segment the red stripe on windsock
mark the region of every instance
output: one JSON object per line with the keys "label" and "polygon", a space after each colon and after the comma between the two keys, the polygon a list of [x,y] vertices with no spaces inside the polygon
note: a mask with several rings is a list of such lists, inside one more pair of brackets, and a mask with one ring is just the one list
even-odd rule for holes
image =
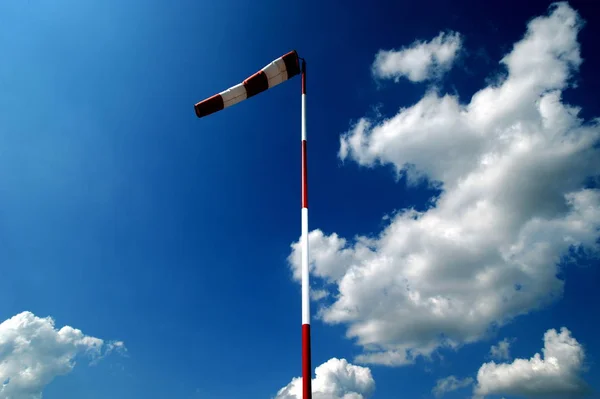
{"label": "red stripe on windsock", "polygon": [[247,99],[261,92],[266,91],[269,87],[268,79],[266,75],[263,71],[259,71],[245,80],[243,82],[245,88],[247,93]]}
{"label": "red stripe on windsock", "polygon": [[307,182],[307,141],[302,139],[302,208],[308,208],[308,203]]}
{"label": "red stripe on windsock", "polygon": [[312,376],[311,368],[310,345],[310,324],[302,324],[302,366],[303,388],[303,399],[310,399],[312,396],[311,380]]}
{"label": "red stripe on windsock", "polygon": [[224,104],[223,99],[220,94],[217,94],[204,100],[199,102],[194,106],[196,115],[200,118],[204,116],[208,115],[221,110],[224,108]]}
{"label": "red stripe on windsock", "polygon": [[300,73],[299,59],[296,51],[293,50],[281,57],[285,64],[287,72],[288,79]]}

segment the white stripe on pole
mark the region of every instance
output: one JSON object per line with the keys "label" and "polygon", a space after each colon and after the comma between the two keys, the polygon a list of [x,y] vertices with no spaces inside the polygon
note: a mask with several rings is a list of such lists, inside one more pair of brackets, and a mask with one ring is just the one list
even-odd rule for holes
{"label": "white stripe on pole", "polygon": [[302,232],[301,230],[302,238],[302,324],[310,324],[310,303],[309,280],[308,241],[308,208],[302,208],[301,212],[302,218]]}
{"label": "white stripe on pole", "polygon": [[301,130],[302,140],[306,140],[306,94],[302,94],[301,100],[302,104],[302,128]]}

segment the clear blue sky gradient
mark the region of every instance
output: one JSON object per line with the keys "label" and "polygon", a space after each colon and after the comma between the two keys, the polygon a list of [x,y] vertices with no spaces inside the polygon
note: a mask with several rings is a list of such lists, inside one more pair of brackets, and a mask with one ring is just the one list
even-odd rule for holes
{"label": "clear blue sky gradient", "polygon": [[[423,207],[430,193],[421,188],[408,190],[402,181],[396,183],[389,169],[366,170],[338,161],[339,134],[381,102],[383,114],[393,115],[399,106],[409,106],[421,96],[424,87],[403,82],[377,87],[369,71],[375,52],[434,37],[441,30],[453,29],[464,35],[467,53],[444,81],[443,91],[458,91],[464,101],[485,83],[485,78],[500,70],[497,62],[524,33],[527,20],[546,12],[547,1],[471,2],[378,2],[377,7],[359,1],[162,1],[3,0],[0,7],[0,321],[24,310],[55,318],[58,326],[68,324],[99,338],[124,340],[130,357],[112,356],[91,369],[82,361],[70,376],[56,379],[45,391],[45,399],[147,398],[270,398],[300,372],[300,291],[285,263],[290,245],[300,234],[300,79],[294,80],[225,111],[198,121],[192,104],[236,83],[293,48],[308,61],[308,110],[310,227],[350,237],[379,231],[384,213],[407,206]],[[600,356],[597,284],[600,274],[592,261],[568,270],[565,297],[555,305],[521,318],[501,330],[499,337],[518,336],[511,353],[516,357],[529,357],[541,349],[543,332],[566,325],[586,348],[592,366],[585,379],[600,390]],[[377,387],[375,398],[428,398],[437,377],[469,375],[477,370],[494,340],[466,346],[457,353],[443,350],[444,360],[400,368],[372,367]],[[583,117],[600,116],[597,40],[600,35],[600,15],[593,1],[570,2],[587,22],[579,37],[584,60],[579,77],[579,87],[565,93],[565,100],[583,107]],[[344,337],[344,329],[313,322],[313,362],[315,366],[335,356],[351,360],[360,350]]]}

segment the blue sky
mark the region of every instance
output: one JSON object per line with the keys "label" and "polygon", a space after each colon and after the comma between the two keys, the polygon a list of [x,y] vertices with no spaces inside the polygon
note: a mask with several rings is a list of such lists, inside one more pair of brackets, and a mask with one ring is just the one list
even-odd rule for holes
{"label": "blue sky", "polygon": [[[525,34],[530,19],[549,15],[547,1],[487,3],[463,2],[381,2],[375,7],[362,2],[242,2],[238,0],[161,2],[7,1],[0,2],[0,322],[29,310],[36,317],[53,317],[57,329],[67,325],[104,340],[103,358],[91,367],[77,345],[64,349],[66,358],[78,355],[75,368],[39,386],[44,398],[238,398],[271,398],[300,374],[300,288],[287,261],[300,232],[300,79],[293,80],[220,113],[197,120],[192,104],[235,84],[293,48],[308,62],[309,229],[347,240],[346,256],[336,246],[328,263],[317,259],[313,270],[328,279],[327,265],[346,275],[351,264],[368,269],[382,255],[391,262],[389,277],[402,275],[425,292],[429,279],[409,273],[411,255],[449,252],[457,256],[456,265],[474,263],[474,270],[488,266],[454,248],[438,246],[416,225],[393,250],[378,235],[391,224],[410,225],[400,219],[384,220],[383,216],[410,207],[427,212],[430,197],[441,194],[423,182],[410,186],[405,175],[396,181],[393,166],[415,161],[430,181],[438,177],[449,187],[473,171],[455,166],[478,155],[480,145],[466,139],[463,146],[435,149],[446,129],[386,123],[431,92],[455,95],[466,105],[474,94],[506,74],[499,62]],[[510,358],[495,361],[510,364],[516,359],[529,359],[542,349],[545,331],[566,327],[585,353],[587,371],[581,374],[597,398],[600,385],[596,282],[600,280],[597,258],[584,256],[560,270],[564,293],[547,274],[533,274],[526,289],[541,291],[531,301],[481,319],[482,326],[458,316],[440,324],[424,318],[394,316],[409,308],[382,297],[380,289],[357,282],[341,295],[351,304],[362,297],[388,304],[358,314],[359,321],[328,322],[313,318],[313,367],[336,357],[369,369],[376,386],[375,392],[347,391],[374,398],[432,398],[436,381],[451,376],[474,379],[472,386],[444,394],[449,399],[472,395],[480,367],[489,360],[490,347],[505,338],[510,339]],[[492,231],[515,214],[521,215],[515,235],[497,233],[514,245],[520,233],[552,247],[566,232],[585,242],[598,242],[598,225],[593,217],[598,204],[588,197],[589,214],[582,211],[564,223],[589,222],[588,230],[549,225],[529,235],[525,224],[545,203],[545,194],[584,188],[581,183],[561,183],[599,174],[597,162],[580,165],[575,160],[594,159],[593,144],[586,152],[566,158],[554,170],[551,158],[535,159],[513,176],[519,194],[532,185],[533,208],[508,200],[490,211]],[[460,49],[436,79],[414,82],[401,73],[398,80],[372,76],[377,52],[403,49],[450,31],[460,33]],[[562,89],[562,103],[576,105],[586,123],[599,116],[600,59],[595,52],[595,38],[600,36],[600,15],[592,1],[569,2],[585,22],[576,40],[583,62],[570,72],[572,86]],[[348,330],[391,322],[381,331],[359,334],[385,356],[406,347],[423,352],[411,364],[393,365],[359,361],[370,349],[346,337]],[[528,120],[526,96],[506,100],[517,107],[486,127],[490,134]],[[357,121],[367,117],[378,130],[341,160],[340,138],[358,137]],[[315,289],[328,289],[331,295],[312,309],[333,309],[340,281],[315,279]],[[2,371],[15,382],[26,355],[0,351],[0,358],[16,367]],[[352,239],[361,234],[379,242],[376,255],[363,257]],[[517,397],[524,383],[490,389],[489,397]],[[457,346],[452,350],[436,339],[421,341],[428,336],[449,335]],[[437,226],[467,219],[441,212]],[[440,262],[424,257],[432,272],[447,273]],[[459,294],[451,300],[492,298],[478,291],[471,296]],[[447,125],[454,137],[468,137],[460,125]],[[422,238],[423,253],[407,248],[412,239]],[[30,334],[35,324],[16,324],[15,331]],[[431,118],[447,121],[434,100]],[[404,145],[406,135],[432,139]],[[315,254],[325,253],[326,239],[315,243]],[[110,349],[113,341],[123,341],[127,352]],[[551,302],[532,308],[546,294],[556,296]],[[559,176],[527,174],[552,169]],[[491,241],[469,249],[484,251]],[[591,124],[587,137],[599,134]],[[543,75],[546,64],[533,65]],[[502,107],[491,101],[490,113]],[[449,159],[449,168],[438,166]]]}

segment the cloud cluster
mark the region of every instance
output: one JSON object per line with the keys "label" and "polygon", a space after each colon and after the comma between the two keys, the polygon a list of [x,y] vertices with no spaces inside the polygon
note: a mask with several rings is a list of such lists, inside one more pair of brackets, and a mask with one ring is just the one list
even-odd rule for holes
{"label": "cloud cluster", "polygon": [[428,42],[420,41],[416,41],[409,46],[398,50],[379,50],[372,65],[372,72],[375,77],[383,79],[393,79],[397,82],[400,78],[404,77],[413,82],[420,82],[434,78],[439,77],[450,69],[462,45],[462,40],[460,34],[455,32],[440,32],[438,36]]}
{"label": "cloud cluster", "polygon": [[[380,233],[350,240],[314,229],[309,235],[311,271],[330,295],[320,295],[318,316],[326,323],[347,325],[347,336],[365,349],[355,362],[399,365],[412,363],[417,356],[429,356],[439,347],[454,347],[479,340],[494,326],[501,326],[515,317],[546,305],[562,296],[564,280],[559,279],[560,263],[572,248],[597,252],[600,223],[600,190],[585,188],[586,178],[600,174],[599,121],[585,122],[578,116],[579,108],[563,103],[561,95],[582,62],[577,36],[582,24],[578,14],[566,3],[551,5],[547,14],[530,21],[524,36],[501,61],[507,73],[494,84],[481,89],[464,105],[457,96],[428,92],[416,104],[402,109],[393,117],[380,120],[361,119],[350,131],[340,137],[339,156],[364,166],[391,165],[411,183],[427,182],[442,191],[426,212],[407,209],[397,212]],[[299,245],[294,242],[289,261],[296,277],[299,269]]]}
{"label": "cloud cluster", "polygon": [[[315,377],[312,382],[313,399],[365,399],[371,396],[375,388],[375,383],[369,368],[353,365],[349,363],[344,359],[333,358],[315,368]],[[275,398],[276,399],[302,399],[302,379],[298,377],[293,379],[287,386],[280,389]]]}
{"label": "cloud cluster", "polygon": [[40,399],[44,388],[56,377],[70,373],[75,365],[75,358],[79,355],[84,355],[95,361],[116,350],[123,352],[125,348],[122,342],[118,341],[106,343],[101,339],[85,335],[79,330],[66,325],[57,331],[52,318],[40,318],[29,312],[22,312],[5,321],[0,324],[0,387],[0,399]]}
{"label": "cloud cluster", "polygon": [[585,370],[584,363],[585,355],[584,350],[580,343],[571,336],[571,332],[563,327],[559,333],[554,329],[548,330],[544,336],[543,358],[538,352],[530,359],[516,359],[511,363],[497,364],[493,362],[483,364],[477,373],[477,384],[475,388],[475,394],[481,397],[488,395],[512,395],[528,397],[564,397],[573,398],[588,392],[588,385],[581,379],[581,374]]}

